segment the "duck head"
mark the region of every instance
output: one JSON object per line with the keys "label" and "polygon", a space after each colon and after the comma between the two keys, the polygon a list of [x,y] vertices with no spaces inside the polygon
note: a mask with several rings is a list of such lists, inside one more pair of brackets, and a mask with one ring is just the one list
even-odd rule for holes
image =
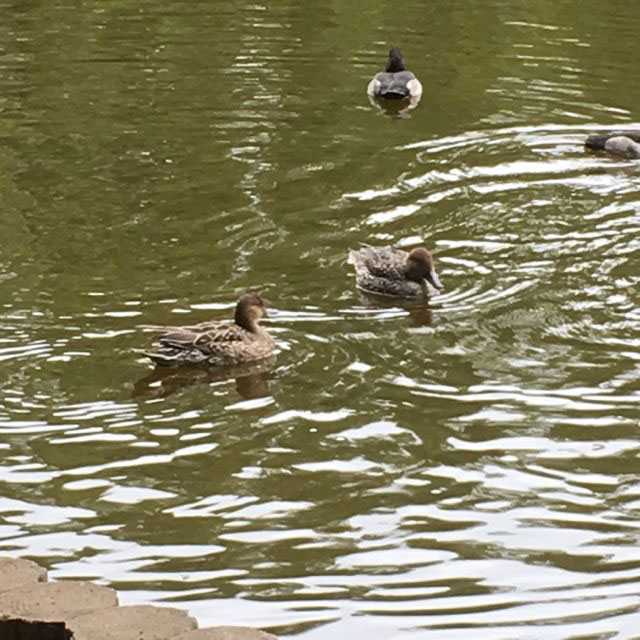
{"label": "duck head", "polygon": [[393,73],[406,70],[404,59],[400,50],[398,47],[392,47],[389,52],[389,55],[385,70],[387,72]]}
{"label": "duck head", "polygon": [[267,302],[260,294],[253,292],[249,292],[240,297],[236,306],[234,320],[236,324],[248,331],[254,333],[258,330],[259,321],[268,315],[266,306]]}
{"label": "duck head", "polygon": [[588,136],[585,142],[585,146],[590,149],[597,150],[603,150],[605,147],[605,145],[610,136],[608,135],[602,135],[594,134]]}
{"label": "duck head", "polygon": [[419,247],[412,250],[408,256],[405,271],[406,279],[418,283],[421,287],[426,297],[429,294],[425,283],[428,282],[439,291],[444,288],[438,276],[434,266],[433,256],[430,251],[423,247]]}

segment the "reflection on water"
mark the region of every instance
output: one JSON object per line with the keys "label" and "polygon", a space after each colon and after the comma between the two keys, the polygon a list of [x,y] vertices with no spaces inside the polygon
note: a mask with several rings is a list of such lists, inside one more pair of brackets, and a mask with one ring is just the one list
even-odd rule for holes
{"label": "reflection on water", "polygon": [[244,399],[253,399],[269,396],[268,372],[274,367],[276,358],[272,357],[262,361],[230,367],[218,368],[212,368],[194,365],[177,367],[155,367],[152,371],[141,378],[134,384],[133,397],[166,397],[186,387],[194,385],[211,386],[215,383],[235,380],[237,393]]}
{"label": "reflection on water", "polygon": [[421,96],[412,96],[408,98],[400,100],[392,100],[379,98],[368,95],[369,102],[373,107],[378,109],[385,114],[392,117],[405,118],[410,117],[410,111],[416,108],[420,102]]}
{"label": "reflection on water", "polygon": [[[422,325],[428,326],[432,324],[433,320],[433,311],[430,305],[431,301],[422,299],[414,300],[405,300],[377,294],[373,292],[369,292],[362,290],[357,290],[360,305],[364,312],[368,312],[375,313],[378,318],[386,317],[395,318],[402,314],[408,314],[410,321],[417,326]],[[435,299],[437,300],[438,292],[436,291]]]}
{"label": "reflection on water", "polygon": [[[473,629],[481,638],[637,638],[639,469],[640,333],[640,163],[584,150],[588,134],[640,129],[634,120],[640,89],[632,82],[640,14],[607,3],[407,2],[400,13],[391,3],[246,5],[222,1],[215,6],[178,3],[3,3],[0,55],[0,364],[0,552],[29,556],[47,565],[53,577],[94,578],[119,589],[124,602],[172,602],[207,624],[253,624],[293,637],[463,638]],[[278,308],[268,323],[280,346],[277,362],[252,371],[152,370],[135,355],[142,317],[168,325],[196,323],[203,309],[231,309],[240,291],[259,288]],[[345,255],[360,243],[407,246],[422,242],[433,249],[446,291],[424,304],[374,299],[357,292]],[[387,117],[367,102],[363,89],[389,47],[387,39],[411,51],[412,68],[424,83],[424,99],[407,117]]]}

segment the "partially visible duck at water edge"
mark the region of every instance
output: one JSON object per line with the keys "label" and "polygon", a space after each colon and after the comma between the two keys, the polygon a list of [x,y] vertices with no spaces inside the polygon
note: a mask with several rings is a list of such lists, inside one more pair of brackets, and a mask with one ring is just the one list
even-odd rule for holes
{"label": "partially visible duck at water edge", "polygon": [[585,142],[585,146],[589,149],[594,150],[603,150],[613,155],[628,158],[640,158],[640,132],[626,132],[614,132],[607,134],[596,134],[588,136]]}

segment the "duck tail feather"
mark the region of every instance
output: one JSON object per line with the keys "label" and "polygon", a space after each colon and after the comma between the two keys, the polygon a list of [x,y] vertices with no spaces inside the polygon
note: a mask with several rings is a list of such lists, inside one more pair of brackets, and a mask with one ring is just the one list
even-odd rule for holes
{"label": "duck tail feather", "polygon": [[176,364],[179,360],[175,354],[170,355],[165,353],[158,352],[154,352],[146,351],[142,349],[133,349],[134,353],[141,355],[150,359],[157,365],[164,366],[171,366]]}
{"label": "duck tail feather", "polygon": [[144,331],[159,332],[168,331],[168,326],[143,324],[144,325],[138,325],[138,328],[143,330]]}
{"label": "duck tail feather", "polygon": [[372,253],[373,247],[364,243],[360,243],[360,248],[356,249],[350,250],[348,256],[348,263],[355,266],[360,265],[366,260],[371,257]]}

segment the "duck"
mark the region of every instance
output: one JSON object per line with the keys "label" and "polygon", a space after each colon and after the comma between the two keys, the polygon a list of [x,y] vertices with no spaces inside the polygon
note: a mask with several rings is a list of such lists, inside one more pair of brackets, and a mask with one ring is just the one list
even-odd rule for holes
{"label": "duck", "polygon": [[375,97],[389,99],[403,99],[407,98],[418,100],[422,94],[422,86],[420,82],[412,72],[406,69],[405,62],[402,53],[398,47],[392,47],[389,52],[387,62],[384,71],[377,73],[370,81],[367,88],[367,94],[371,97]]}
{"label": "duck", "polygon": [[274,340],[260,324],[260,320],[267,315],[266,301],[259,293],[249,292],[239,298],[236,305],[233,323],[217,321],[209,321],[194,325],[171,327],[145,326],[142,328],[159,332],[159,336],[153,344],[154,350],[140,352],[158,365],[163,366],[189,365],[234,366],[265,359],[272,356],[275,345]]}
{"label": "duck", "polygon": [[391,246],[375,247],[365,245],[359,249],[349,251],[347,262],[355,267],[356,286],[363,291],[380,295],[408,298],[414,298],[422,294],[425,298],[429,298],[429,289],[427,283],[431,284],[436,290],[440,291],[444,288],[435,269],[432,253],[424,247],[417,247],[408,252]]}
{"label": "duck", "polygon": [[640,158],[640,132],[614,132],[609,134],[596,134],[588,136],[585,142],[586,147],[593,150],[604,150],[614,155],[629,158]]}

